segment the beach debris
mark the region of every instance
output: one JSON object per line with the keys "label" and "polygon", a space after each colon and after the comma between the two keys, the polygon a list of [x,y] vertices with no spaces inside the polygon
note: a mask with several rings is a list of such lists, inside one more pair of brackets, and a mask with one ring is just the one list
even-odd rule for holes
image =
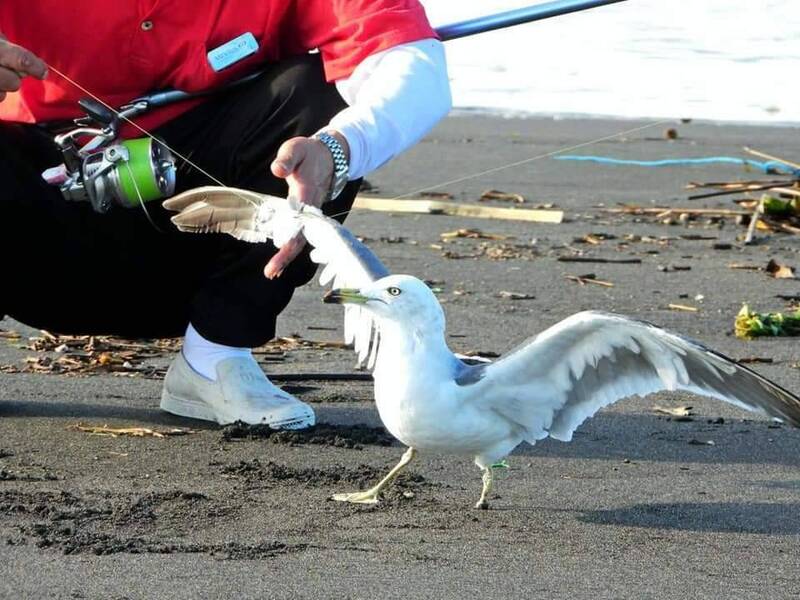
{"label": "beach debris", "polygon": [[23,366],[9,365],[0,365],[0,371],[7,373],[40,373],[73,375],[110,374],[118,376],[140,376],[148,378],[161,378],[165,373],[165,368],[146,364],[149,360],[176,352],[180,346],[180,340],[174,339],[132,341],[106,336],[83,336],[55,335],[43,330],[39,336],[29,338],[23,349],[35,351],[38,355],[26,357],[23,361]]}
{"label": "beach debris", "polygon": [[279,337],[261,347],[259,350],[268,351],[276,349],[285,350],[291,350],[311,348],[312,349],[345,349],[350,347],[346,343],[338,341],[319,341],[306,339],[296,333],[286,336]]}
{"label": "beach debris", "polygon": [[[24,357],[22,364],[0,364],[0,373],[26,373],[53,374],[72,376],[106,375],[158,379],[163,378],[167,368],[162,365],[154,365],[151,361],[170,358],[179,351],[182,343],[181,338],[169,338],[154,340],[130,340],[108,336],[83,336],[57,335],[42,330],[41,335],[29,338],[21,349],[35,351],[36,355]],[[252,351],[261,362],[280,362],[284,360],[287,352],[303,349],[346,349],[348,345],[337,341],[319,341],[304,339],[298,334],[280,337]],[[22,338],[8,336],[9,342],[19,342]]]}
{"label": "beach debris", "polygon": [[764,203],[763,199],[757,203],[750,218],[746,234],[743,241],[745,245],[752,245],[755,241],[755,233],[761,223],[760,219],[764,211]]}
{"label": "beach debris", "polygon": [[775,279],[795,279],[795,272],[793,268],[789,266],[780,264],[772,258],[765,267],[765,272]]}
{"label": "beach debris", "polygon": [[157,430],[143,427],[114,428],[107,425],[97,426],[85,425],[79,424],[68,427],[68,430],[77,431],[105,437],[138,437],[142,438],[146,437],[163,438],[189,435],[198,433],[201,431],[184,428],[173,428]]}
{"label": "beach debris", "polygon": [[521,194],[515,193],[509,193],[497,190],[486,190],[481,195],[479,199],[481,201],[492,201],[490,200],[509,202],[520,204],[525,203],[526,199]]}
{"label": "beach debris", "polygon": [[735,336],[744,339],[751,339],[757,337],[772,337],[795,336],[800,335],[800,308],[793,313],[759,313],[751,311],[748,305],[744,304],[737,315],[735,321]]}
{"label": "beach debris", "polygon": [[750,154],[767,160],[775,163],[779,163],[792,169],[796,172],[800,172],[800,163],[792,162],[782,158],[748,147],[743,147],[744,151]]}
{"label": "beach debris", "polygon": [[595,274],[591,273],[587,274],[578,276],[574,275],[565,275],[564,277],[568,280],[573,281],[581,285],[592,284],[604,287],[614,287],[615,284],[611,282],[597,279]]}
{"label": "beach debris", "polygon": [[490,260],[510,260],[514,259],[527,260],[532,260],[538,256],[537,250],[526,244],[495,244],[487,241],[480,244],[475,251],[468,253],[464,253],[449,249],[444,249],[442,245],[431,244],[430,247],[435,250],[441,251],[441,256],[448,259],[458,260],[465,259],[476,259],[484,257]]}
{"label": "beach debris", "polygon": [[744,210],[713,208],[664,207],[644,207],[624,204],[614,208],[601,208],[601,212],[616,214],[645,215],[654,215],[658,217],[663,218],[672,214],[679,214],[684,213],[691,216],[709,216],[732,217],[743,215],[750,216],[752,213]]}
{"label": "beach debris", "polygon": [[531,300],[536,299],[534,295],[527,294],[502,290],[495,296],[502,299],[513,300]]}
{"label": "beach debris", "polygon": [[441,233],[440,236],[443,240],[449,240],[457,238],[479,239],[496,240],[504,240],[513,239],[514,236],[486,233],[479,229],[460,228],[456,230]]}
{"label": "beach debris", "polygon": [[[761,151],[745,148],[747,153],[769,160],[764,164],[770,167],[767,171],[785,174],[785,178],[756,180],[699,183],[693,181],[686,187],[692,189],[705,188],[715,190],[689,196],[693,200],[728,195],[741,194],[745,197],[735,201],[740,207],[751,209],[751,214],[747,216],[741,215],[737,217],[737,223],[748,227],[743,242],[748,245],[754,243],[756,231],[781,231],[795,234],[800,233],[800,167],[798,163],[783,159]],[[751,196],[756,192],[763,192],[757,200]]]}
{"label": "beach debris", "polygon": [[776,279],[796,279],[796,273],[793,267],[779,263],[774,259],[770,259],[766,266],[744,263],[732,263],[728,264],[728,268],[738,270],[761,271]]}
{"label": "beach debris", "polygon": [[660,406],[654,406],[653,412],[669,416],[675,421],[693,421],[693,406],[664,407]]}
{"label": "beach debris", "polygon": [[708,446],[714,446],[715,444],[716,443],[712,440],[706,440],[690,439],[688,442],[689,445]]}
{"label": "beach debris", "polygon": [[[484,255],[481,252],[477,253],[466,254],[457,252],[450,250],[444,250],[441,254],[443,258],[454,260],[469,259],[475,259],[479,258]],[[442,246],[431,245],[432,248],[436,250],[442,250]]]}
{"label": "beach debris", "polygon": [[681,304],[670,303],[667,307],[671,310],[686,312],[692,312],[694,313],[699,312],[699,308],[693,306]]}
{"label": "beach debris", "polygon": [[358,196],[353,205],[354,209],[368,210],[382,212],[443,215],[466,217],[524,221],[557,224],[562,223],[564,216],[564,212],[560,210],[510,208],[486,206],[482,206],[437,200],[416,200],[375,198]]}
{"label": "beach debris", "polygon": [[745,357],[737,359],[736,362],[740,364],[772,364],[775,362],[773,358],[769,357],[761,357],[756,356],[752,357]]}
{"label": "beach debris", "polygon": [[615,235],[599,232],[589,233],[573,239],[573,243],[595,245],[601,245],[604,241],[617,239]]}
{"label": "beach debris", "polygon": [[559,256],[557,259],[558,262],[585,263],[616,264],[638,264],[642,263],[642,258],[618,258],[620,259],[580,256]]}

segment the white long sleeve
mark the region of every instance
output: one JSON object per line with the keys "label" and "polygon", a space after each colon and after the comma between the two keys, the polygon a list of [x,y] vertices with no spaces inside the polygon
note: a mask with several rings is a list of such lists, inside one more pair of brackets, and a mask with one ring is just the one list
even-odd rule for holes
{"label": "white long sleeve", "polygon": [[344,135],[350,147],[350,179],[356,179],[374,170],[415,144],[442,118],[449,112],[452,102],[443,44],[434,38],[415,42],[396,46],[370,56],[359,64],[350,77],[336,82],[337,88],[349,106],[334,117],[325,129],[333,129]]}

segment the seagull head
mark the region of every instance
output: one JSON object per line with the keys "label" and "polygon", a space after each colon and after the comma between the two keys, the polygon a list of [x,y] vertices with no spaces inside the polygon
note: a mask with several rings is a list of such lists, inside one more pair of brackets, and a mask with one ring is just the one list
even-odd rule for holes
{"label": "seagull head", "polygon": [[349,288],[333,289],[322,298],[325,303],[359,305],[380,319],[387,320],[411,328],[444,329],[444,313],[434,293],[424,282],[415,277],[407,275],[391,275],[377,280],[368,286],[358,289]]}

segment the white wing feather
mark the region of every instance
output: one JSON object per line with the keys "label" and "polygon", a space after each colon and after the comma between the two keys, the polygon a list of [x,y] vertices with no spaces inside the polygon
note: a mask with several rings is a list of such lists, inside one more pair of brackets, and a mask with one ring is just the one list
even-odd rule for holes
{"label": "white wing feather", "polygon": [[718,399],[800,426],[800,398],[752,371],[694,341],[676,335],[650,324],[607,313],[589,311],[576,314],[555,325],[496,362],[485,367],[481,378],[470,386],[472,402],[485,404],[521,427],[530,443],[548,436],[568,442],[577,427],[601,408],[627,397],[637,395],[641,396],[664,390],[682,390]]}
{"label": "white wing feather", "polygon": [[[164,201],[165,209],[181,211],[171,219],[180,230],[198,233],[226,233],[242,240],[254,243],[272,241],[278,248],[301,232],[312,246],[311,260],[321,265],[320,284],[324,286],[333,281],[334,287],[361,288],[390,273],[367,247],[336,221],[323,215],[319,209],[278,198],[240,189],[209,186],[188,191]],[[346,343],[353,344],[361,364],[376,354],[378,339],[376,327],[371,315],[356,305],[345,305],[344,338]]]}

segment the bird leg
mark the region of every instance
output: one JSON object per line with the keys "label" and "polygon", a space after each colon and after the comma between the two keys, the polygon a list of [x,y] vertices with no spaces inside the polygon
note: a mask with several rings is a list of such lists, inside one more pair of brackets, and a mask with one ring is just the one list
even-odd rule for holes
{"label": "bird leg", "polygon": [[366,504],[374,504],[378,503],[380,493],[399,473],[416,455],[416,451],[413,447],[409,447],[403,455],[397,465],[380,481],[374,486],[368,490],[362,492],[333,494],[332,499],[338,501]]}
{"label": "bird leg", "polygon": [[483,473],[482,477],[483,485],[482,492],[478,501],[475,506],[475,508],[484,510],[488,509],[489,505],[487,498],[491,491],[493,482],[493,474],[491,465],[483,468]]}

